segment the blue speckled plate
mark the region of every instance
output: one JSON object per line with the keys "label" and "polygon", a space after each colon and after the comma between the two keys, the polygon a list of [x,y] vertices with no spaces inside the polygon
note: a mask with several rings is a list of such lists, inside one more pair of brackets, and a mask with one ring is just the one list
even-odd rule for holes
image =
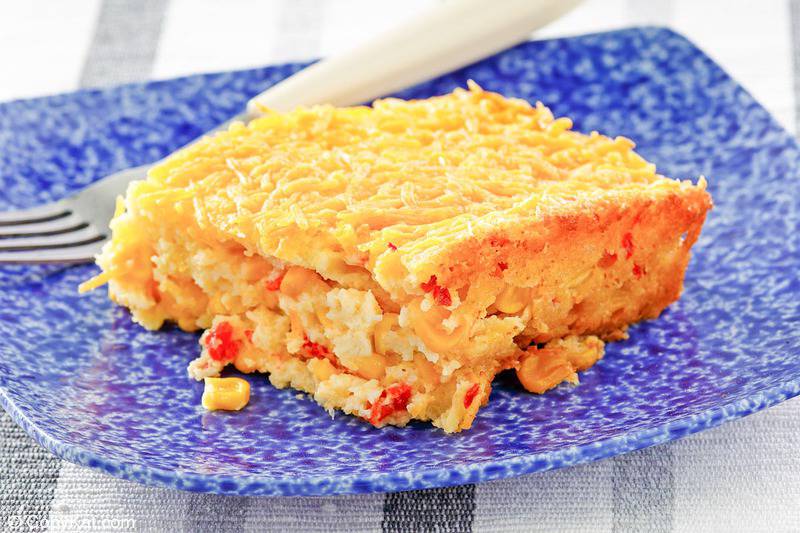
{"label": "blue speckled plate", "polygon": [[[425,424],[379,430],[343,414],[331,419],[319,406],[289,390],[274,390],[262,376],[248,376],[254,390],[251,404],[241,413],[206,413],[199,407],[201,385],[186,378],[185,365],[197,354],[196,337],[171,329],[150,333],[133,324],[126,311],[109,303],[102,291],[78,297],[75,286],[95,272],[95,266],[0,268],[0,402],[37,441],[60,457],[139,482],[196,491],[258,495],[311,495],[390,491],[484,481],[576,464],[668,441],[762,409],[800,393],[800,152],[796,143],[749,95],[691,43],[668,30],[648,28],[524,44],[478,64],[405,92],[402,96],[422,97],[446,92],[472,78],[488,89],[549,104],[556,113],[573,117],[577,129],[632,137],[643,154],[669,175],[686,178],[707,174],[716,204],[695,250],[683,298],[658,319],[632,328],[630,341],[610,345],[605,358],[582,376],[579,387],[562,386],[543,396],[526,395],[510,377],[499,377],[490,401],[470,431],[450,436]],[[28,206],[57,198],[115,170],[157,159],[241,109],[248,98],[301,67],[290,65],[217,74],[0,104],[0,206]]]}

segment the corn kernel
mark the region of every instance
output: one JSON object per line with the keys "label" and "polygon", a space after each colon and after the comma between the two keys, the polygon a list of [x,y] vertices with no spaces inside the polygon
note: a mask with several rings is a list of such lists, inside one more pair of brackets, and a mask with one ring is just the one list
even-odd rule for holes
{"label": "corn kernel", "polygon": [[468,331],[468,325],[461,321],[457,327],[451,332],[446,331],[442,325],[443,321],[449,318],[450,312],[441,306],[435,305],[427,311],[423,311],[420,306],[421,299],[409,305],[409,318],[415,332],[428,347],[436,352],[445,352],[455,347],[464,337]]}
{"label": "corn kernel", "polygon": [[498,311],[508,314],[512,314],[517,313],[523,309],[528,303],[530,299],[529,290],[525,288],[515,287],[508,284],[497,296],[494,305]]}
{"label": "corn kernel", "polygon": [[602,356],[604,351],[604,342],[595,337],[589,338],[583,342],[582,349],[568,352],[566,356],[569,361],[576,371],[582,371],[587,369],[594,365]]}
{"label": "corn kernel", "polygon": [[326,286],[319,288],[327,289],[327,285],[318,274],[308,269],[300,267],[290,267],[287,271],[282,280],[280,286],[280,292],[292,298],[297,298],[303,291],[310,291],[321,284]]}
{"label": "corn kernel", "polygon": [[243,264],[243,273],[246,280],[252,283],[256,282],[268,276],[273,267],[267,261],[256,261]]}
{"label": "corn kernel", "polygon": [[431,383],[438,384],[440,381],[440,375],[434,364],[429,361],[422,353],[416,353],[414,356],[414,362],[418,373],[423,379],[423,383]]}
{"label": "corn kernel", "polygon": [[237,411],[242,409],[248,404],[250,396],[250,387],[249,382],[241,378],[236,377],[224,378],[217,378],[207,377],[205,380],[204,392],[202,398],[202,403],[203,407],[209,410],[222,410]]}
{"label": "corn kernel", "polygon": [[382,354],[374,353],[369,356],[354,357],[351,359],[354,364],[356,373],[367,379],[382,379],[385,375],[387,363],[386,359]]}
{"label": "corn kernel", "polygon": [[516,371],[518,379],[526,390],[537,394],[541,394],[564,381],[577,383],[577,376],[571,363],[558,351],[544,349],[538,350],[534,348],[525,353],[521,359],[520,366]]}
{"label": "corn kernel", "polygon": [[328,359],[313,358],[308,361],[307,366],[310,371],[318,382],[327,381],[333,374],[337,373],[337,369],[333,365]]}

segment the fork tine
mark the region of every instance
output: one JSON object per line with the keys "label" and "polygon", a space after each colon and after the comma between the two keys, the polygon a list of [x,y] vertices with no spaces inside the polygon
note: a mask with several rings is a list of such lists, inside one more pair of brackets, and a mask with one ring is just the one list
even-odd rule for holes
{"label": "fork tine", "polygon": [[99,252],[106,240],[106,239],[76,246],[57,248],[14,251],[0,251],[0,264],[10,264],[55,263],[83,263],[93,261],[94,256]]}
{"label": "fork tine", "polygon": [[14,224],[9,223],[5,225],[0,225],[0,239],[12,237],[16,237],[28,235],[53,235],[83,228],[88,225],[74,213],[52,219],[44,219],[43,221],[29,222]]}
{"label": "fork tine", "polygon": [[65,216],[70,212],[68,206],[63,202],[59,201],[27,209],[17,210],[4,212],[0,212],[0,226],[23,224],[34,222],[41,222]]}
{"label": "fork tine", "polygon": [[56,248],[63,248],[69,246],[75,246],[89,243],[104,239],[104,235],[91,225],[77,230],[53,235],[39,235],[0,239],[0,251],[25,250]]}

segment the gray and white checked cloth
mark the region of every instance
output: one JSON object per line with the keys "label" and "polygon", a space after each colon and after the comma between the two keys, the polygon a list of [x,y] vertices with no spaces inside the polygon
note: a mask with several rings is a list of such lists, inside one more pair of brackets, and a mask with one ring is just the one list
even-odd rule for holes
{"label": "gray and white checked cloth", "polygon": [[[392,494],[314,498],[261,498],[200,495],[142,486],[61,461],[34,443],[0,410],[0,529],[6,531],[336,531],[800,531],[800,400],[796,399],[744,419],[668,444],[582,466],[479,485]],[[94,0],[0,0],[0,101],[96,86],[326,56],[366,38],[440,0]],[[742,82],[791,132],[800,124],[800,0],[731,1],[717,0],[590,0],[536,37],[567,35],[641,24],[667,25],[688,36]]]}

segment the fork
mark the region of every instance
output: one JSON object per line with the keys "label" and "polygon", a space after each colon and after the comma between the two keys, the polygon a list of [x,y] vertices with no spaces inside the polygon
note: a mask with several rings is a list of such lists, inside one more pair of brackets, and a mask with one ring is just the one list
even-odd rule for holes
{"label": "fork", "polygon": [[[582,0],[505,0],[491,3],[487,0],[453,0],[429,10],[421,16],[399,26],[341,55],[320,61],[249,100],[246,111],[207,133],[207,135],[226,127],[233,121],[249,122],[266,108],[285,112],[299,105],[327,103],[339,106],[358,104],[418,83],[479,60],[525,39],[535,30],[557,18]],[[124,192],[129,182],[144,178],[153,163],[123,170],[107,176],[67,198],[34,208],[0,213],[0,263],[90,263],[110,237],[108,226],[115,209],[115,198]]]}

